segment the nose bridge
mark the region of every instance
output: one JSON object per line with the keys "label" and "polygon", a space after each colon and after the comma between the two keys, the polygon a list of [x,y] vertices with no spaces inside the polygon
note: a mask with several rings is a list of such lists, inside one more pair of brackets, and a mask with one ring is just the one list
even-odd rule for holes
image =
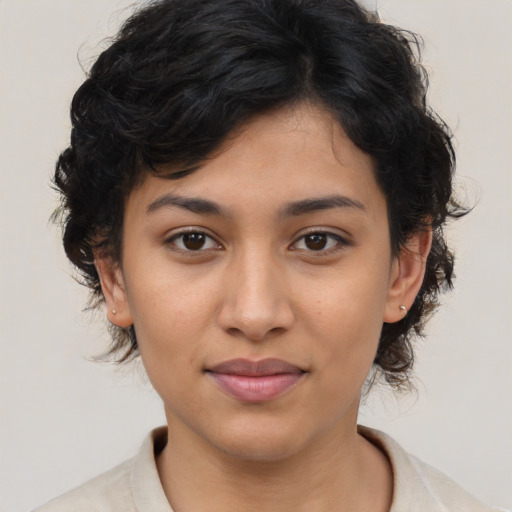
{"label": "nose bridge", "polygon": [[240,259],[238,266],[238,275],[244,286],[237,289],[237,301],[242,307],[246,302],[248,306],[253,305],[262,310],[269,309],[278,301],[279,283],[276,279],[277,275],[276,268],[277,264],[276,259],[269,254],[270,251],[257,251],[247,248]]}
{"label": "nose bridge", "polygon": [[221,314],[221,321],[224,329],[233,332],[241,332],[248,338],[255,340],[262,340],[268,333],[288,329],[293,322],[294,317],[285,281],[285,276],[280,266],[278,257],[273,252],[271,248],[259,243],[240,248],[234,255],[227,271],[225,284],[226,288]]}

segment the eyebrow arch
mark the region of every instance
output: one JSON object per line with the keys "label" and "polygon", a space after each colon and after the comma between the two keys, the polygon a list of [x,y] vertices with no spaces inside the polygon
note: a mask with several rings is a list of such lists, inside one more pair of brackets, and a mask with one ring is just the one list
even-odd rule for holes
{"label": "eyebrow arch", "polygon": [[166,194],[153,201],[147,208],[145,213],[150,214],[166,207],[178,207],[197,214],[222,216],[231,217],[230,213],[219,205],[209,200],[198,198],[192,198],[167,194]]}
{"label": "eyebrow arch", "polygon": [[322,210],[334,208],[353,208],[365,211],[365,206],[359,201],[343,195],[332,195],[327,197],[310,198],[290,203],[281,210],[280,215],[284,217],[293,216],[297,216]]}

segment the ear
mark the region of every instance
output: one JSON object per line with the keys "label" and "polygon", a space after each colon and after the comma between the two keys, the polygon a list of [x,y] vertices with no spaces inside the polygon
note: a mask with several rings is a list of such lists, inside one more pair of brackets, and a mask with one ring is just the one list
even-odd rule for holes
{"label": "ear", "polygon": [[429,225],[428,227],[411,235],[404,247],[401,248],[400,252],[394,259],[391,270],[390,282],[384,315],[384,322],[389,323],[393,323],[401,320],[412,306],[423,282],[426,268],[426,263],[432,242],[432,230]]}
{"label": "ear", "polygon": [[110,322],[120,327],[128,327],[132,325],[133,321],[128,303],[123,275],[120,266],[109,257],[96,255],[95,260],[95,264],[100,280],[101,286],[107,307],[107,317]]}

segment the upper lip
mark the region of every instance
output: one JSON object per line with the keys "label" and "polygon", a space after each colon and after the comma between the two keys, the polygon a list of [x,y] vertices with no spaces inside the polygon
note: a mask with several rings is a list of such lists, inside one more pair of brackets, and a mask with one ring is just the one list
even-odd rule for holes
{"label": "upper lip", "polygon": [[217,373],[256,377],[282,374],[299,373],[305,373],[302,369],[297,366],[280,359],[274,358],[269,358],[257,361],[239,358],[222,362],[208,369],[211,372]]}

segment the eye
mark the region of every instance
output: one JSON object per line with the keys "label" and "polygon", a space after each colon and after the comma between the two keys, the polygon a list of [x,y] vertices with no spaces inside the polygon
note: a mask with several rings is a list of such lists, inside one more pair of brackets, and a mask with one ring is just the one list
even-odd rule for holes
{"label": "eye", "polygon": [[337,234],[327,232],[317,231],[308,233],[299,238],[292,246],[293,250],[298,250],[320,252],[325,252],[335,248],[344,246],[349,244],[346,240]]}
{"label": "eye", "polygon": [[216,249],[221,247],[218,242],[206,233],[199,231],[186,231],[174,235],[169,238],[166,243],[173,245],[178,249],[182,251],[193,252],[203,251],[211,249]]}

